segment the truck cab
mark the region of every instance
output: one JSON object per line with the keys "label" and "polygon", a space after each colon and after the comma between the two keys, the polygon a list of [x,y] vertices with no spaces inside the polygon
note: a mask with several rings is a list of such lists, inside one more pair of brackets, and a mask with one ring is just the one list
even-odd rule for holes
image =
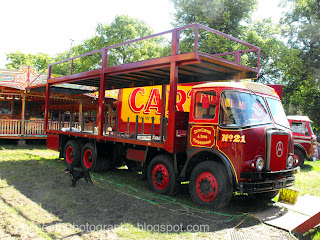
{"label": "truck cab", "polygon": [[[280,188],[292,186],[294,182],[292,175],[297,164],[294,160],[293,141],[293,136],[279,97],[275,94],[274,89],[261,84],[250,82],[237,83],[233,82],[214,82],[194,86],[191,95],[191,102],[189,119],[188,162],[185,173],[190,179],[191,188],[195,189],[192,194],[194,202],[209,201],[215,198],[216,191],[212,189],[219,189],[219,180],[211,171],[203,172],[195,166],[205,158],[209,160],[213,159],[220,163],[215,168],[225,169],[234,190],[266,198],[272,198],[277,194]],[[226,184],[220,181],[224,189]],[[279,181],[278,177],[284,177]]]}
{"label": "truck cab", "polygon": [[288,116],[288,120],[290,124],[293,133],[294,141],[294,150],[295,158],[297,159],[298,163],[299,166],[303,166],[305,160],[314,161],[315,159],[315,154],[317,146],[317,138],[315,134],[313,132],[311,124],[312,122],[309,118],[308,116]]}

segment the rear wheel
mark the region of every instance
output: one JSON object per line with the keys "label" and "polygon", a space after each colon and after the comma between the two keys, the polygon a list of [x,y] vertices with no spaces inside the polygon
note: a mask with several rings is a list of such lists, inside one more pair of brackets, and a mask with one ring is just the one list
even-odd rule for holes
{"label": "rear wheel", "polygon": [[224,172],[224,166],[219,163],[211,161],[204,161],[206,162],[199,163],[193,170],[190,177],[189,189],[191,197],[196,204],[209,207],[213,209],[220,209],[226,206],[230,201],[232,197],[233,191],[232,187],[228,180],[227,176]]}
{"label": "rear wheel", "polygon": [[102,166],[101,161],[98,161],[98,158],[95,149],[94,145],[91,143],[86,143],[83,148],[82,153],[81,164],[83,168],[84,169],[88,171],[96,171],[94,172],[100,171]]}
{"label": "rear wheel", "polygon": [[177,178],[172,162],[173,162],[170,156],[166,155],[158,155],[152,159],[149,165],[147,173],[147,176],[149,184],[152,190],[160,194],[169,195],[173,195],[177,192],[179,185],[177,182]]}
{"label": "rear wheel", "polygon": [[73,140],[69,140],[66,144],[64,150],[64,161],[67,166],[74,167],[78,166],[80,162],[81,156],[81,149],[80,145],[77,141]]}
{"label": "rear wheel", "polygon": [[296,149],[294,151],[294,155],[296,159],[297,157],[298,161],[298,166],[302,167],[304,164],[304,159],[305,159],[304,155],[300,150]]}

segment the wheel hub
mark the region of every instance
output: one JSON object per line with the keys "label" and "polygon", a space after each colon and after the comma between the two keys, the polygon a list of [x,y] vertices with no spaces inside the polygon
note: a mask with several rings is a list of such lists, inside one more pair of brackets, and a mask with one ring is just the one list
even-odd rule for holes
{"label": "wheel hub", "polygon": [[164,180],[164,175],[162,171],[157,171],[155,175],[155,180],[158,184],[162,184]]}
{"label": "wheel hub", "polygon": [[92,154],[90,150],[86,150],[88,151],[85,151],[84,156],[84,163],[86,167],[86,168],[90,168],[91,167],[93,163]]}
{"label": "wheel hub", "polygon": [[212,173],[208,172],[203,172],[197,177],[196,184],[196,190],[199,198],[204,201],[209,202],[215,199],[218,191],[218,185],[216,179]]}
{"label": "wheel hub", "polygon": [[169,183],[169,176],[167,168],[162,164],[157,164],[154,168],[152,174],[153,181],[155,186],[160,190],[164,190],[168,185]]}
{"label": "wheel hub", "polygon": [[213,192],[214,190],[215,192],[215,188],[211,189],[211,185],[209,181],[206,179],[202,179],[202,181],[200,183],[200,187],[199,187],[201,192],[205,195],[209,195],[208,194]]}
{"label": "wheel hub", "polygon": [[73,151],[72,147],[68,147],[66,151],[66,160],[70,165],[72,163],[73,159]]}

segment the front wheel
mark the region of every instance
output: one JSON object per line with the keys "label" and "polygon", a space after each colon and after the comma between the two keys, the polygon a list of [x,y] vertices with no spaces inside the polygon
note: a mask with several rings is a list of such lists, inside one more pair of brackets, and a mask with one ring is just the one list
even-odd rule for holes
{"label": "front wheel", "polygon": [[147,176],[148,181],[150,186],[152,190],[159,194],[168,195],[173,195],[177,192],[178,188],[177,178],[176,175],[172,162],[173,162],[169,155],[158,155],[152,159],[148,167]]}
{"label": "front wheel", "polygon": [[233,192],[232,187],[224,170],[224,166],[219,163],[212,161],[204,161],[206,162],[199,163],[193,170],[190,177],[189,189],[191,197],[196,204],[209,207],[213,209],[220,209],[226,206],[230,201],[232,197]]}

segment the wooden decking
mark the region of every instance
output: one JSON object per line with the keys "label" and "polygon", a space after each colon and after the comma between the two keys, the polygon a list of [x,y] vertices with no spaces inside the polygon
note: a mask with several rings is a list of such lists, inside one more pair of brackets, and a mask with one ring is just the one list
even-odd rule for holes
{"label": "wooden decking", "polygon": [[[21,119],[0,119],[0,139],[46,139],[46,135],[44,131],[44,120],[26,120],[22,121]],[[58,122],[53,121],[50,125],[52,130],[57,130],[58,128]],[[70,128],[70,122],[62,122],[61,125],[64,128]],[[75,123],[74,127],[78,127],[77,123]]]}

